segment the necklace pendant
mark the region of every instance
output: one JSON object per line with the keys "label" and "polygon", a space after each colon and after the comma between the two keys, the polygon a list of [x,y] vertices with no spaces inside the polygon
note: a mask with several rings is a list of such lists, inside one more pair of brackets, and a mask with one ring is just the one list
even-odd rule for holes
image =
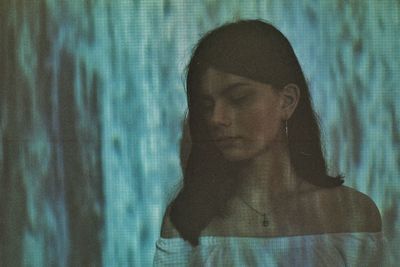
{"label": "necklace pendant", "polygon": [[263,222],[262,223],[264,227],[267,227],[269,224],[269,222],[266,217],[266,214],[263,214]]}

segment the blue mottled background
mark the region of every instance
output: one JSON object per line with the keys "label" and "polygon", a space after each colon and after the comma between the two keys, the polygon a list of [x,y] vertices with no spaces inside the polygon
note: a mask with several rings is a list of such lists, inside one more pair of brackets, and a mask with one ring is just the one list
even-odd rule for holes
{"label": "blue mottled background", "polygon": [[338,0],[312,1],[266,0],[262,1],[178,0],[147,1],[143,0],[0,0],[0,266],[151,266],[164,208],[181,182],[178,147],[186,104],[183,82],[184,70],[194,45],[202,34],[224,22],[242,18],[261,18],[272,22],[289,38],[298,56],[311,87],[315,107],[321,118],[326,153],[330,168],[334,173],[339,171],[347,175],[345,184],[369,195],[377,203],[382,215],[389,254],[396,262],[400,261],[399,211],[400,193],[400,90],[400,2],[396,0]]}

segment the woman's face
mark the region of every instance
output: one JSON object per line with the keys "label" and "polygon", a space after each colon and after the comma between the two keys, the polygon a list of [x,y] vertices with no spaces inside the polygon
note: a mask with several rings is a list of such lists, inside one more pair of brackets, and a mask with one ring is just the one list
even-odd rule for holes
{"label": "woman's face", "polygon": [[230,161],[238,161],[252,158],[264,153],[274,144],[283,138],[283,113],[281,110],[282,97],[270,85],[259,82],[240,76],[220,71],[211,67],[205,73],[201,80],[200,89],[200,101],[206,123],[210,134],[217,147],[225,158]]}

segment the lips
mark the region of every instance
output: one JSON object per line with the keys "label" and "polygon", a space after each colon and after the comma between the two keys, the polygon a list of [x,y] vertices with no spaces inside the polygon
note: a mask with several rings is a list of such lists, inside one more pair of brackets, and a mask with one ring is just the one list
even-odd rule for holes
{"label": "lips", "polygon": [[224,147],[229,146],[234,146],[238,144],[238,140],[242,139],[240,137],[236,137],[228,136],[226,137],[222,137],[218,138],[215,140],[217,145],[220,146]]}

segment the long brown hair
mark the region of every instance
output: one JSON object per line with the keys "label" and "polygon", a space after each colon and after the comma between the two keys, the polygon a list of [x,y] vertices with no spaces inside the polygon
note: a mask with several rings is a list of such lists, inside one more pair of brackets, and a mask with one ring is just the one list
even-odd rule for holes
{"label": "long brown hair", "polygon": [[170,215],[171,221],[182,237],[194,246],[198,245],[200,233],[216,215],[221,217],[226,215],[226,205],[229,199],[235,195],[242,182],[240,178],[235,175],[237,168],[241,168],[241,162],[230,163],[224,159],[210,140],[206,125],[203,119],[201,105],[198,104],[199,81],[209,67],[270,84],[278,90],[290,83],[296,84],[300,89],[300,97],[298,105],[288,122],[288,143],[291,162],[297,175],[312,184],[322,187],[333,187],[341,185],[343,181],[342,176],[331,177],[327,173],[326,163],[322,151],[320,137],[320,130],[315,112],[312,107],[310,93],[303,73],[294,51],[286,37],[272,25],[260,20],[243,20],[237,22],[225,24],[209,32],[198,42],[188,66],[186,85],[189,114],[188,115],[188,125],[190,130],[191,146],[187,159],[182,156],[184,178],[183,187],[177,196],[170,204]]}

